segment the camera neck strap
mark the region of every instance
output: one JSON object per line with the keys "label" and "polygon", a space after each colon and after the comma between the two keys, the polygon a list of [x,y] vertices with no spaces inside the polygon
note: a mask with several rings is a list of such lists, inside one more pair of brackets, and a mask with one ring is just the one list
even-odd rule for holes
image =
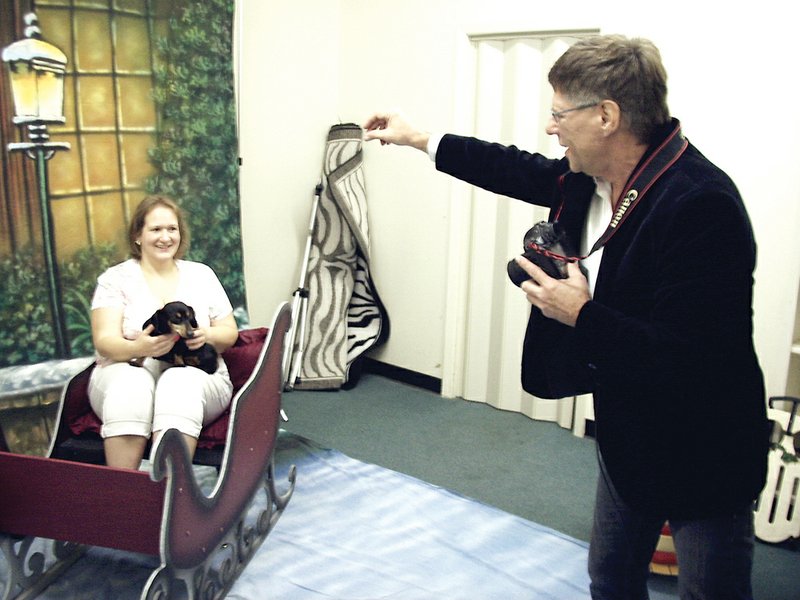
{"label": "camera neck strap", "polygon": [[[640,164],[631,176],[616,205],[611,219],[607,228],[593,246],[587,255],[573,258],[578,261],[584,259],[604,246],[621,226],[646,193],[665,171],[676,162],[688,146],[688,141],[682,134],[679,122],[663,142]],[[557,221],[563,207],[563,202],[554,219]]]}

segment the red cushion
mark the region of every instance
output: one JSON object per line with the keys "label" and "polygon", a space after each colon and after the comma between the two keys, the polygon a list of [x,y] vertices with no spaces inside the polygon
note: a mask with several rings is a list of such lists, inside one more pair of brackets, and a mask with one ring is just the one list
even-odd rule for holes
{"label": "red cushion", "polygon": [[88,393],[88,385],[94,363],[70,380],[65,395],[62,419],[68,426],[73,435],[79,435],[85,432],[94,432],[100,434],[101,421],[93,411],[89,402]]}
{"label": "red cushion", "polygon": [[251,375],[268,333],[266,326],[260,328],[241,330],[235,344],[223,353],[223,357],[228,367],[235,395]]}
{"label": "red cushion", "polygon": [[[233,386],[233,396],[237,393],[250,377],[268,334],[268,328],[262,327],[240,330],[236,343],[222,354],[228,368]],[[88,397],[88,383],[92,368],[88,368],[70,381],[66,394],[63,418],[74,435],[80,435],[86,432],[94,432],[99,434],[102,423],[91,408]],[[225,442],[228,428],[229,408],[214,421],[204,426],[197,443],[201,447],[212,447]]]}
{"label": "red cushion", "polygon": [[[222,354],[228,368],[233,388],[233,395],[235,396],[251,375],[268,333],[268,328],[258,328],[240,331],[236,343]],[[230,412],[230,407],[214,421],[204,426],[198,439],[198,446],[207,448],[222,444],[226,441]]]}

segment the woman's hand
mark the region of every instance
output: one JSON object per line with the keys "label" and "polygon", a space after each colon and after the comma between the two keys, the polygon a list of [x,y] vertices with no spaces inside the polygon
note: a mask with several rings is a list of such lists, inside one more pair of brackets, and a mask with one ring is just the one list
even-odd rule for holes
{"label": "woman's hand", "polygon": [[105,358],[118,362],[127,362],[133,359],[161,356],[169,352],[180,337],[176,334],[172,333],[156,336],[149,335],[154,329],[152,325],[148,325],[135,339],[127,339],[122,334],[122,310],[114,308],[99,308],[93,310],[91,315],[93,340],[94,345],[98,353]]}
{"label": "woman's hand", "polygon": [[209,343],[206,328],[200,327],[194,329],[192,338],[185,338],[184,341],[187,347],[191,350],[197,350],[203,346],[204,344]]}
{"label": "woman's hand", "polygon": [[152,337],[150,334],[154,329],[154,325],[150,324],[140,333],[135,342],[140,351],[136,356],[143,357],[157,357],[168,353],[180,338],[179,334],[173,333],[169,333]]}

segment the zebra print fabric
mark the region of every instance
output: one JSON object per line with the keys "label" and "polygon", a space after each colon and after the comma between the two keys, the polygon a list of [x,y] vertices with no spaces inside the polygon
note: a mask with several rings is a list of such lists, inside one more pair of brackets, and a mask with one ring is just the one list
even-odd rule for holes
{"label": "zebra print fabric", "polygon": [[346,384],[354,385],[360,370],[359,363],[366,351],[387,339],[389,330],[388,315],[376,291],[369,269],[369,226],[362,161],[362,129],[353,124],[331,126],[327,140],[323,166],[324,188],[319,200],[307,270],[308,297],[301,366],[294,387],[298,389],[337,389]]}

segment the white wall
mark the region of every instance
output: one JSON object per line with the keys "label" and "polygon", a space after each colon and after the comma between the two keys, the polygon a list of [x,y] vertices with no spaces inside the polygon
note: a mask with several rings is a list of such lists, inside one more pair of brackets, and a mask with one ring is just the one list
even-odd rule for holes
{"label": "white wall", "polygon": [[[769,0],[744,8],[716,8],[683,0],[657,12],[629,0],[612,0],[610,4],[578,0],[565,5],[527,0],[309,0],[288,2],[242,0],[243,26],[241,81],[242,207],[246,283],[253,322],[266,322],[279,301],[289,298],[297,282],[311,195],[319,170],[327,127],[339,120],[361,122],[374,110],[399,107],[422,126],[449,131],[456,123],[454,90],[460,71],[454,64],[467,33],[588,29],[650,38],[660,47],[670,80],[670,107],[692,142],[733,177],[745,198],[759,245],[755,306],[756,342],[770,394],[783,393],[800,271],[800,196],[791,176],[800,165],[800,127],[796,99],[792,21],[783,4]],[[373,355],[381,361],[441,378],[446,334],[448,268],[459,269],[457,260],[448,267],[449,198],[458,185],[434,171],[426,156],[415,151],[368,144],[365,149],[365,167],[372,233],[373,275],[391,317],[392,338]]]}
{"label": "white wall", "polygon": [[254,325],[268,325],[279,302],[290,299],[297,285],[314,187],[319,180],[323,154],[323,145],[329,126],[338,120],[340,25],[339,2],[334,0],[293,0],[289,2],[241,0],[237,6],[240,35],[236,43],[239,53],[239,126],[240,154],[243,160],[240,182],[245,281],[251,321]]}

